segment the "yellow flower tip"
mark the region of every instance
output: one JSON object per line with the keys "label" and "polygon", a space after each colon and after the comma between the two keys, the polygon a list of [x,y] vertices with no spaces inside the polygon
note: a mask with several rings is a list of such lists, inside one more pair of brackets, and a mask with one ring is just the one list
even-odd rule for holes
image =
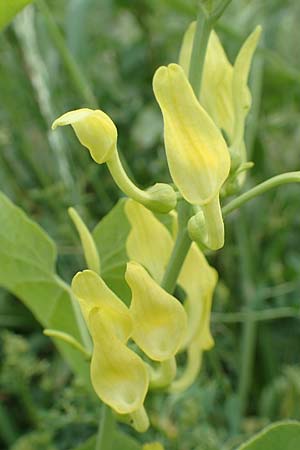
{"label": "yellow flower tip", "polygon": [[129,262],[126,269],[125,278],[132,291],[132,299],[130,308],[130,312],[134,323],[134,327],[132,337],[137,344],[150,359],[157,361],[166,361],[176,354],[184,339],[186,334],[187,324],[187,315],[181,303],[174,297],[166,292],[155,282],[144,268],[140,264],[133,262]]}
{"label": "yellow flower tip", "polygon": [[132,333],[133,323],[128,309],[124,303],[120,300],[114,292],[110,290],[101,277],[97,273],[90,270],[86,270],[77,273],[73,278],[71,286],[73,292],[80,304],[85,319],[89,326],[89,314],[94,307],[103,312],[103,316],[112,323],[114,332],[122,342],[126,342]]}
{"label": "yellow flower tip", "polygon": [[153,91],[162,111],[164,122],[164,135],[167,158],[171,176],[182,195],[189,203],[201,205],[207,203],[216,196],[229,173],[230,167],[230,155],[225,141],[221,132],[207,113],[199,103],[187,78],[182,67],[173,63],[166,67],[160,67],[156,72],[153,79]]}
{"label": "yellow flower tip", "polygon": [[112,325],[106,320],[105,316],[99,308],[94,308],[90,311],[88,319],[94,344],[91,366],[91,379],[94,389],[101,400],[115,410],[118,414],[130,414],[141,409],[148,389],[149,381],[148,369],[142,359],[126,346],[113,332]]}
{"label": "yellow flower tip", "polygon": [[100,110],[93,110],[86,108],[71,111],[64,114],[54,121],[51,128],[54,130],[59,126],[71,125],[80,143],[88,149],[93,159],[99,164],[103,163],[110,159],[113,152],[116,151],[117,135],[117,130],[115,125],[108,115]]}

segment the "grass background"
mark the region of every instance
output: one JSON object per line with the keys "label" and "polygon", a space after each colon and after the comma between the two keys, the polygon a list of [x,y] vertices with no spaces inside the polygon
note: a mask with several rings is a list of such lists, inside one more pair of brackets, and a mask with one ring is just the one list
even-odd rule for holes
{"label": "grass background", "polygon": [[[162,120],[151,89],[152,76],[157,66],[176,61],[183,33],[189,22],[195,18],[197,2],[190,0],[51,0],[36,2],[18,15],[15,21],[0,34],[0,188],[42,226],[59,245],[59,272],[69,281],[82,260],[80,246],[66,212],[68,206],[76,206],[91,228],[115,203],[119,194],[105,167],[96,165],[78,143],[69,128],[51,134],[50,127],[54,118],[69,109],[98,106],[109,114],[118,126],[120,148],[127,162],[129,172],[142,187],[157,181],[169,181],[162,139]],[[299,302],[300,273],[299,214],[299,186],[284,186],[257,199],[226,219],[226,247],[210,260],[219,269],[220,281],[215,298],[212,328],[216,346],[206,356],[201,376],[195,385],[180,397],[154,396],[150,399],[154,427],[142,439],[147,441],[157,437],[169,449],[192,450],[232,449],[247,436],[272,420],[289,417],[300,419]],[[97,430],[99,405],[70,374],[28,311],[7,292],[0,291],[0,447],[15,450],[73,450]],[[250,84],[253,94],[253,107],[248,121],[247,138],[249,157],[256,165],[248,174],[247,188],[281,172],[299,170],[300,132],[300,65],[299,30],[300,4],[293,1],[265,0],[233,0],[217,28],[232,62],[244,38],[259,22],[263,27],[263,37],[253,65]],[[257,311],[253,320],[249,320],[249,310]]]}

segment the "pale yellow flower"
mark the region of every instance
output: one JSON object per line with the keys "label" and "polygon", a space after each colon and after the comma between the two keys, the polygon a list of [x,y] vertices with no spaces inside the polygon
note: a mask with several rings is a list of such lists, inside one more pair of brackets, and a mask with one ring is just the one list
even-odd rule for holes
{"label": "pale yellow flower", "polygon": [[71,125],[80,143],[88,149],[93,159],[99,164],[107,162],[116,150],[117,136],[117,129],[110,117],[101,110],[93,110],[86,108],[71,111],[64,114],[54,121],[52,127],[53,130],[59,126]]}
{"label": "pale yellow flower", "polygon": [[181,66],[171,63],[168,67],[160,67],[154,75],[153,84],[154,93],[162,111],[164,122],[164,137],[168,163],[171,175],[174,182],[184,198],[190,203],[198,205],[204,205],[210,202],[218,195],[222,185],[228,176],[230,167],[230,158],[227,146],[221,132],[195,96],[192,88]]}
{"label": "pale yellow flower", "polygon": [[159,286],[142,266],[136,262],[128,262],[126,271],[125,278],[132,291],[132,298],[130,308],[131,317],[133,318],[134,326],[132,337],[137,344],[150,359],[157,361],[166,361],[173,357],[177,352],[186,334],[187,324],[187,318],[183,307],[179,301]]}

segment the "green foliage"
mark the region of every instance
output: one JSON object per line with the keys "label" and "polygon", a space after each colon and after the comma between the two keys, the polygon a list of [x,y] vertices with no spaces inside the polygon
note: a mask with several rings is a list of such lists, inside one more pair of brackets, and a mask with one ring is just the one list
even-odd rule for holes
{"label": "green foliage", "polygon": [[275,423],[266,428],[249,441],[243,445],[239,447],[239,450],[283,450],[281,449],[290,450],[294,450],[300,446],[300,422],[294,422],[290,421],[288,422],[281,422]]}
{"label": "green foliage", "polygon": [[20,10],[30,3],[31,3],[32,0],[4,0],[6,1],[1,1],[0,6],[0,30],[6,26],[14,17]]}
{"label": "green foliage", "polygon": [[130,291],[124,277],[126,267],[127,257],[125,244],[130,228],[127,218],[124,211],[124,199],[119,201],[117,205],[107,214],[95,228],[93,232],[93,236],[100,255],[101,263],[101,275],[110,288],[118,294],[122,300],[129,302],[130,298]]}
{"label": "green foliage", "polygon": [[[0,285],[16,295],[26,305],[45,328],[52,328],[67,332],[80,341],[81,339],[80,331],[77,325],[76,315],[68,289],[55,273],[56,249],[54,244],[38,225],[32,221],[17,207],[12,204],[4,195],[0,193],[0,221],[1,225],[0,240],[0,261],[2,269],[0,275]],[[80,353],[64,343],[57,342],[58,347],[75,372],[89,381],[88,365]]]}

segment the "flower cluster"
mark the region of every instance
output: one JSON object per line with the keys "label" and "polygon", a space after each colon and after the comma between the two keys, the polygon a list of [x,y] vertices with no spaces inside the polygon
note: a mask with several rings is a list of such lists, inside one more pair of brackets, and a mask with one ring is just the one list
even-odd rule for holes
{"label": "flower cluster", "polygon": [[[119,159],[117,147],[117,130],[113,122],[103,111],[84,109],[68,112],[56,120],[53,127],[71,124],[79,140],[89,151],[93,159],[99,164],[106,163],[116,183],[128,198],[124,207],[131,228],[126,243],[128,262],[124,276],[132,295],[129,307],[107,286],[101,276],[100,260],[91,236],[75,211],[71,209],[70,214],[80,234],[89,269],[76,274],[72,282],[72,290],[79,303],[94,344],[91,363],[91,378],[94,388],[100,399],[120,414],[129,415],[136,429],[143,432],[148,426],[148,418],[143,405],[148,389],[163,388],[176,392],[187,388],[194,380],[199,370],[203,351],[211,348],[213,341],[209,326],[212,298],[218,274],[207,262],[200,248],[219,249],[224,245],[224,227],[220,204],[220,191],[228,177],[241,182],[241,173],[245,166],[244,126],[251,99],[247,83],[251,60],[261,31],[258,27],[244,43],[232,67],[215,32],[211,32],[204,67],[201,92],[194,92],[188,78],[195,24],[191,24],[185,35],[180,56],[180,63],[158,68],[154,76],[153,90],[162,112],[164,123],[164,139],[169,169],[176,189],[166,184],[158,183],[145,191],[138,188],[128,177]],[[162,281],[173,252],[177,234],[177,214],[175,209],[178,198],[192,205],[195,211],[188,224],[189,235],[193,241],[180,270],[177,282],[184,294],[180,301],[161,287]],[[187,351],[186,369],[178,376],[176,369],[176,354]],[[170,230],[152,212],[168,213],[172,223]]]}

